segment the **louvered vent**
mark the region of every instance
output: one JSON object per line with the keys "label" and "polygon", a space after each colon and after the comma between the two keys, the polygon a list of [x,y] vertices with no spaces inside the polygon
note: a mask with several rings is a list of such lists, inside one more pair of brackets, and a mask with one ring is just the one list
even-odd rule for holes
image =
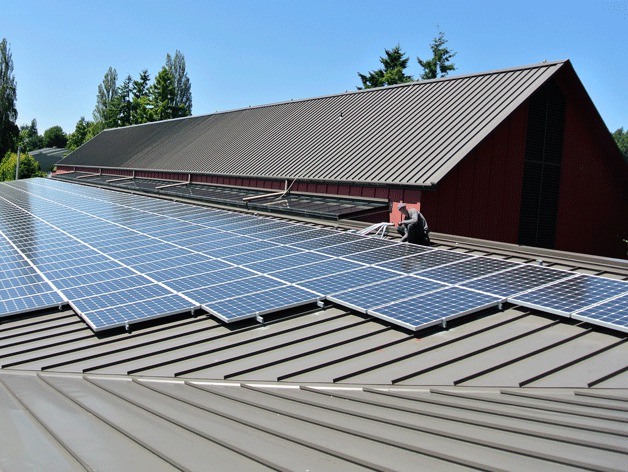
{"label": "louvered vent", "polygon": [[564,126],[565,100],[557,85],[552,81],[540,89],[529,101],[528,119],[523,181],[519,233],[519,244],[538,247],[553,248],[557,218]]}

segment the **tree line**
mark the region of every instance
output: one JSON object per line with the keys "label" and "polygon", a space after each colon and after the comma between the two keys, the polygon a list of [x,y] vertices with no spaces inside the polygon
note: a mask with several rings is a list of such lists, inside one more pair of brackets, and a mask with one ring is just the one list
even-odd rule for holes
{"label": "tree line", "polygon": [[[39,174],[38,165],[27,152],[46,147],[53,147],[75,149],[105,129],[188,116],[192,114],[191,84],[186,72],[185,58],[178,49],[173,56],[166,54],[166,62],[152,82],[147,69],[142,70],[137,78],[127,75],[120,84],[116,69],[109,67],[97,89],[96,102],[92,120],[80,117],[73,132],[65,134],[60,126],[53,126],[40,135],[38,131],[36,118],[18,128],[17,121],[16,96],[17,86],[13,71],[13,60],[6,38],[0,40],[0,180],[14,177],[17,148],[23,151],[20,161],[20,178]],[[393,85],[417,80],[407,72],[410,59],[398,44],[379,58],[381,67],[364,74],[357,72],[361,83],[356,89],[363,89]],[[439,32],[430,45],[432,57],[428,59],[415,58],[422,70],[418,80],[428,80],[447,76],[449,72],[456,70],[455,64],[451,62],[456,53],[449,48],[443,32]],[[613,132],[613,137],[628,163],[628,133],[623,127]]]}
{"label": "tree line", "polygon": [[18,112],[16,107],[17,95],[17,84],[13,71],[13,58],[7,41],[4,37],[0,43],[0,181],[14,178],[18,148],[22,152],[20,159],[20,178],[40,175],[38,165],[28,152],[48,147],[75,149],[105,129],[125,126],[188,116],[192,115],[192,104],[191,83],[186,71],[185,57],[178,49],[173,56],[167,54],[165,63],[152,82],[148,70],[142,70],[135,80],[130,74],[119,84],[117,70],[109,67],[97,89],[96,104],[92,115],[93,119],[89,120],[82,116],[78,121],[73,132],[66,134],[60,126],[53,126],[40,135],[35,118],[28,124],[17,127]]}

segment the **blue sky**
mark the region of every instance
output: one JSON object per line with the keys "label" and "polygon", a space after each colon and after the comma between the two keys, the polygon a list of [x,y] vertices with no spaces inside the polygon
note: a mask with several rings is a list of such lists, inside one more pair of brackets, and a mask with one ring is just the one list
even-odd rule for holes
{"label": "blue sky", "polygon": [[109,66],[117,69],[120,83],[129,73],[135,80],[144,68],[154,77],[165,63],[166,54],[180,50],[185,56],[188,76],[192,84],[193,115],[351,91],[360,83],[356,72],[365,73],[380,66],[379,57],[398,43],[411,59],[409,72],[417,78],[420,72],[416,57],[431,58],[429,46],[440,30],[444,32],[450,48],[455,51],[456,76],[569,58],[610,131],[628,127],[628,53],[628,0],[546,1],[430,0],[344,0],[195,1],[191,0],[110,0],[106,2],[87,0],[0,0],[0,38],[8,39],[17,83],[18,125],[37,119],[39,134],[57,124],[68,134],[82,115],[91,120],[98,86]]}

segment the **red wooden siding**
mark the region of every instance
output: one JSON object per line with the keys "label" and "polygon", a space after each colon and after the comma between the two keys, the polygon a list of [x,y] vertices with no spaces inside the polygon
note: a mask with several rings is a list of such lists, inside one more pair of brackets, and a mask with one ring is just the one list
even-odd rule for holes
{"label": "red wooden siding", "polygon": [[526,125],[526,106],[515,112],[490,135],[441,181],[436,190],[423,192],[421,210],[428,222],[431,231],[506,242],[516,243],[518,234],[519,209]]}

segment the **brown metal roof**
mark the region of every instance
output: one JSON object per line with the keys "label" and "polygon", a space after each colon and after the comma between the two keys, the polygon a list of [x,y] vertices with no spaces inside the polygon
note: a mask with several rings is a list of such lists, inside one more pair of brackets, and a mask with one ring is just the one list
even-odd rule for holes
{"label": "brown metal roof", "polygon": [[106,130],[65,158],[60,165],[160,170],[262,178],[317,180],[344,182],[408,184],[426,186],[436,183],[535,91],[568,62],[562,61],[479,74],[439,79],[243,109],[227,112]]}

